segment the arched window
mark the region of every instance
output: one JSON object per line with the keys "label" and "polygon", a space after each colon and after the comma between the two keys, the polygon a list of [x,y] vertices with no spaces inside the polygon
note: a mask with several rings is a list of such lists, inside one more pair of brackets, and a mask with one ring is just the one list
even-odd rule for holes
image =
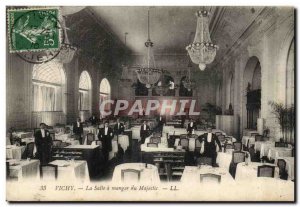
{"label": "arched window", "polygon": [[[100,84],[99,93],[99,104],[103,103],[103,101],[108,100],[110,100],[111,93],[111,89],[109,81],[106,78],[102,79],[102,80]],[[105,104],[105,111],[109,111],[110,109],[110,104]]]}
{"label": "arched window", "polygon": [[294,40],[293,40],[290,46],[288,56],[287,62],[286,77],[286,102],[287,106],[292,106],[290,105],[294,104],[294,67]]}
{"label": "arched window", "polygon": [[91,79],[89,74],[87,71],[83,71],[80,76],[79,83],[79,97],[78,102],[79,100],[78,106],[78,110],[81,111],[86,111],[91,109],[91,87],[92,89]]}
{"label": "arched window", "polygon": [[63,111],[64,102],[64,98],[63,96],[64,90],[63,88],[65,84],[65,75],[62,64],[54,61],[53,61],[42,64],[38,64],[33,67],[32,78],[33,88],[32,92],[33,94],[33,111],[37,112],[48,111]]}

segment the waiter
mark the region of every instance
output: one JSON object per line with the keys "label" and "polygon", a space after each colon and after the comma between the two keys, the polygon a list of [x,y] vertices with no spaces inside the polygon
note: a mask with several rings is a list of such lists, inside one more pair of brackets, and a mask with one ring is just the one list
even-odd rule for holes
{"label": "waiter", "polygon": [[40,125],[40,129],[36,131],[34,135],[35,139],[35,143],[37,150],[37,156],[40,161],[41,166],[42,165],[45,165],[49,163],[51,160],[51,153],[52,143],[52,139],[49,132],[46,128],[46,124],[45,123],[41,123]]}
{"label": "waiter", "polygon": [[114,134],[119,135],[124,133],[125,127],[124,129],[124,125],[122,122],[121,124],[119,119],[118,117],[117,122],[114,127]]}
{"label": "waiter", "polygon": [[208,128],[206,133],[198,137],[202,143],[201,146],[200,154],[206,157],[211,157],[212,159],[212,166],[214,167],[218,167],[218,165],[216,163],[217,154],[217,150],[216,146],[218,145],[219,149],[219,151],[222,151],[221,144],[219,140],[216,135],[212,133],[212,129],[210,128]]}
{"label": "waiter", "polygon": [[104,128],[101,128],[98,135],[99,140],[102,142],[102,149],[104,157],[104,161],[106,165],[107,164],[109,157],[109,153],[112,149],[112,143],[113,135],[114,137],[113,131],[109,126],[109,124],[107,120],[104,125]]}
{"label": "waiter", "polygon": [[149,136],[150,134],[150,128],[147,124],[147,121],[144,121],[140,129],[140,131],[141,143],[144,144],[145,140],[145,138]]}
{"label": "waiter", "polygon": [[165,121],[164,117],[160,116],[158,119],[158,127],[157,128],[159,132],[162,132],[163,131],[163,127],[165,123]]}
{"label": "waiter", "polygon": [[79,139],[80,144],[83,144],[83,138],[82,140],[83,132],[83,126],[79,117],[78,117],[76,122],[73,125],[73,132],[75,135],[76,139]]}
{"label": "waiter", "polygon": [[190,119],[190,123],[188,124],[187,129],[188,134],[192,134],[193,130],[194,130],[198,129],[196,127],[195,121],[194,123],[193,119]]}

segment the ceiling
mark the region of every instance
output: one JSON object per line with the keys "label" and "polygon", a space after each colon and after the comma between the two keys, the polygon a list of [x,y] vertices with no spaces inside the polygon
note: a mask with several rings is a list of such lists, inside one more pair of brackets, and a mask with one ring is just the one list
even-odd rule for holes
{"label": "ceiling", "polygon": [[[150,7],[150,35],[151,39],[154,43],[154,51],[156,55],[161,54],[186,54],[185,47],[193,40],[196,27],[196,19],[195,12],[203,7]],[[147,39],[147,12],[149,7],[133,7],[88,7],[100,20],[104,22],[115,35],[124,43],[124,33],[128,32],[126,45],[132,50],[134,54],[144,54],[144,43]],[[244,32],[261,11],[263,7],[204,7],[211,12],[210,23],[211,38],[213,43],[218,45],[220,49],[217,53],[216,63],[224,54]]]}

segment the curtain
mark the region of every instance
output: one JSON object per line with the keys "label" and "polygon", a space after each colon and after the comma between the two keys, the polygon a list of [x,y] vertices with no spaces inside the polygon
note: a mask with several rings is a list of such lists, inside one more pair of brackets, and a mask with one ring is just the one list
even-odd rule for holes
{"label": "curtain", "polygon": [[61,105],[62,104],[57,104],[58,101],[56,101],[57,93],[56,89],[54,87],[36,84],[33,84],[33,96],[34,102],[33,107],[33,111],[57,111],[61,110],[61,107],[57,107],[57,105]]}
{"label": "curtain", "polygon": [[89,110],[89,91],[80,91],[79,94],[79,100],[78,107],[79,105],[79,110]]}

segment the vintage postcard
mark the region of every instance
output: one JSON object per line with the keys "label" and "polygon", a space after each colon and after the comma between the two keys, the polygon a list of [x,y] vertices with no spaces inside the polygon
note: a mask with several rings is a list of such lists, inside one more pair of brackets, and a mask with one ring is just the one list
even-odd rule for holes
{"label": "vintage postcard", "polygon": [[296,171],[295,160],[295,7],[263,6],[59,6],[6,6],[6,198],[8,202],[39,201],[51,201],[142,202],[146,201],[165,202],[295,202]]}

